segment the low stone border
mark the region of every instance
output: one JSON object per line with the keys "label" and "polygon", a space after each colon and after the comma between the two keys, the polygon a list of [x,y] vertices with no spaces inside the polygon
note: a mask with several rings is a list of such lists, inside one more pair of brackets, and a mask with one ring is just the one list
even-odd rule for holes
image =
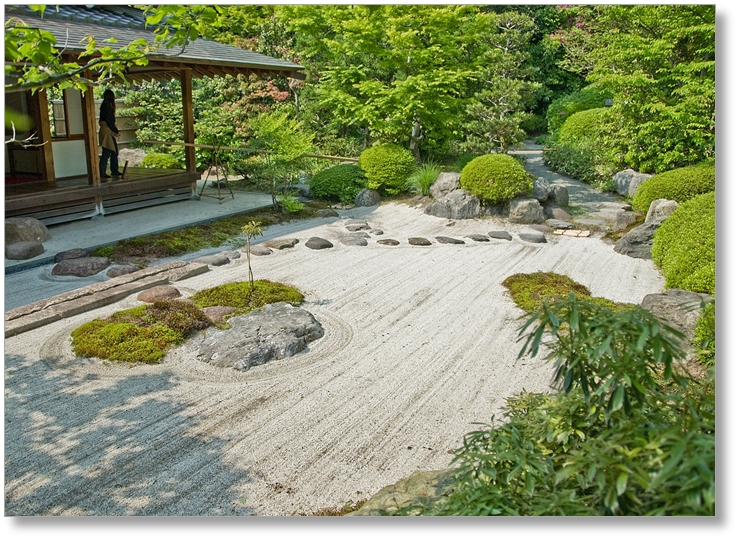
{"label": "low stone border", "polygon": [[103,282],[96,283],[39,301],[16,308],[5,313],[5,338],[9,337],[82,313],[116,302],[130,295],[152,287],[178,281],[207,272],[209,268],[207,264],[178,261],[173,261],[113,278]]}

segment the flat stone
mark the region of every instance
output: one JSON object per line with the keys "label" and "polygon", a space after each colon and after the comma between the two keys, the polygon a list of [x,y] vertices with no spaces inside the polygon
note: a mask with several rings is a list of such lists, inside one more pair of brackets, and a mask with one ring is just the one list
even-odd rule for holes
{"label": "flat stone", "polygon": [[434,238],[441,244],[465,244],[464,240],[443,236],[438,236]]}
{"label": "flat stone", "polygon": [[176,288],[168,285],[159,285],[161,286],[156,286],[141,292],[137,295],[137,300],[144,302],[151,303],[163,300],[169,300],[180,297],[181,295],[180,291]]}
{"label": "flat stone", "polygon": [[118,277],[122,275],[130,274],[138,271],[140,269],[134,265],[120,265],[118,266],[114,266],[108,270],[109,271],[105,274],[109,277],[113,278]]}
{"label": "flat stone", "polygon": [[506,231],[492,231],[487,234],[490,238],[507,240],[511,242],[512,238],[511,234]]}
{"label": "flat stone", "polygon": [[383,235],[384,233],[384,231],[380,229],[374,229],[370,230],[370,233],[374,235]]}
{"label": "flat stone", "polygon": [[343,236],[350,237],[355,237],[368,239],[371,238],[370,234],[367,234],[369,233],[362,231],[358,231],[360,232],[354,232]]}
{"label": "flat stone", "polygon": [[573,224],[568,222],[556,219],[549,219],[544,223],[550,227],[554,229],[573,229]]}
{"label": "flat stone", "polygon": [[365,230],[370,230],[371,228],[366,221],[358,220],[349,220],[345,225],[346,229],[352,232],[360,231]]}
{"label": "flat stone", "polygon": [[530,228],[523,228],[519,233],[519,238],[527,242],[536,243],[547,243],[546,239],[543,233],[537,230]]}
{"label": "flat stone", "polygon": [[198,263],[207,264],[211,266],[222,266],[230,263],[231,259],[227,256],[222,253],[216,253],[218,254],[209,255],[193,259],[193,262]]}
{"label": "flat stone", "polygon": [[315,212],[316,217],[326,218],[339,217],[339,215],[335,210],[331,209],[321,209]]}
{"label": "flat stone", "polygon": [[412,237],[408,239],[408,243],[411,245],[422,246],[429,246],[433,244],[428,240],[428,239],[420,237]]}
{"label": "flat stone", "polygon": [[385,245],[396,246],[400,244],[400,242],[394,239],[387,238],[383,238],[383,239],[376,240],[378,244]]}
{"label": "flat stone", "polygon": [[273,252],[270,248],[260,245],[256,245],[258,246],[250,246],[250,254],[258,256],[262,256],[269,255]]}
{"label": "flat stone", "polygon": [[33,258],[45,252],[44,247],[42,243],[37,241],[21,241],[5,245],[5,257],[10,260],[25,260]]}
{"label": "flat stone", "polygon": [[480,234],[470,234],[472,235],[467,235],[467,238],[469,238],[477,242],[489,242],[490,238],[486,235]]}
{"label": "flat stone", "polygon": [[332,248],[333,244],[329,241],[325,239],[318,237],[311,237],[305,244],[306,247],[311,249],[318,250]]}
{"label": "flat stone", "polygon": [[57,253],[54,258],[54,263],[57,263],[63,260],[74,259],[85,257],[89,257],[92,251],[91,249],[81,248],[75,248]]}
{"label": "flat stone", "polygon": [[266,241],[262,243],[263,246],[277,250],[288,249],[293,247],[300,242],[299,240],[294,238],[280,238]]}
{"label": "flat stone", "polygon": [[346,235],[339,238],[339,242],[345,245],[350,246],[367,246],[368,244],[367,239],[354,235]]}
{"label": "flat stone", "polygon": [[573,237],[578,237],[580,232],[582,231],[578,230],[565,230],[563,233],[564,236]]}
{"label": "flat stone", "polygon": [[110,265],[109,259],[104,257],[84,257],[82,258],[63,260],[56,264],[52,270],[52,275],[66,275],[80,277],[88,277],[99,273]]}
{"label": "flat stone", "polygon": [[59,314],[46,310],[42,311],[36,312],[5,322],[4,327],[4,334],[6,338],[44,326],[62,319]]}
{"label": "flat stone", "polygon": [[552,205],[544,208],[544,213],[546,218],[552,219],[556,219],[566,221],[572,220],[572,215],[565,210],[560,207],[556,205]]}
{"label": "flat stone", "polygon": [[241,252],[238,250],[230,250],[228,251],[221,252],[221,255],[223,255],[227,257],[231,260],[241,259]]}
{"label": "flat stone", "polygon": [[164,275],[170,282],[175,282],[190,278],[210,271],[209,265],[201,263],[194,263],[194,262],[186,265],[168,270]]}
{"label": "flat stone", "polygon": [[528,228],[536,230],[543,233],[548,233],[552,232],[552,228],[546,225],[540,224],[533,224],[528,226]]}

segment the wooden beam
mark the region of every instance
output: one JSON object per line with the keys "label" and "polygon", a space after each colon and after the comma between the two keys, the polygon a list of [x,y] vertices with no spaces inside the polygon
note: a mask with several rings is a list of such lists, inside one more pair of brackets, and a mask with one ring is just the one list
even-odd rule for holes
{"label": "wooden beam", "polygon": [[[184,132],[184,142],[194,144],[195,135],[194,132],[194,115],[192,91],[192,69],[183,69],[180,74],[180,78],[182,91],[183,116]],[[185,147],[186,170],[189,172],[196,172],[196,159],[194,147]]]}
{"label": "wooden beam", "polygon": [[96,116],[93,87],[89,85],[82,94],[82,107],[84,127],[84,136],[88,177],[88,182],[94,186],[99,186],[101,183],[99,164],[97,139],[98,129],[98,122]]}
{"label": "wooden beam", "polygon": [[49,114],[48,97],[45,89],[35,93],[35,97],[38,110],[38,120],[37,127],[39,131],[40,141],[42,145],[40,148],[41,156],[40,162],[42,177],[46,179],[47,183],[52,184],[56,183],[52,144],[51,128]]}

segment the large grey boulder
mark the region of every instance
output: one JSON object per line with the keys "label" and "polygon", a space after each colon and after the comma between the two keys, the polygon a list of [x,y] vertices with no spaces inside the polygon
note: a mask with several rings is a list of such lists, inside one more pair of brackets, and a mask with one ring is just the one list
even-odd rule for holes
{"label": "large grey boulder", "polygon": [[538,200],[534,199],[513,198],[509,204],[509,211],[508,220],[513,223],[527,224],[538,223],[542,223],[545,221],[544,210]]}
{"label": "large grey boulder", "polygon": [[430,194],[435,200],[439,200],[445,197],[446,195],[459,188],[460,178],[460,173],[452,172],[441,172],[434,183],[430,188]]}
{"label": "large grey boulder", "polygon": [[640,185],[647,179],[654,175],[636,172],[632,169],[626,169],[615,174],[612,178],[616,190],[620,195],[633,197]]}
{"label": "large grey boulder", "polygon": [[229,318],[230,329],[209,331],[205,336],[194,341],[193,346],[197,348],[197,359],[218,367],[230,367],[244,371],[272,360],[290,357],[305,349],[309,343],[323,336],[324,330],[318,321],[306,310],[284,302],[265,305],[261,310],[242,316]]}
{"label": "large grey boulder", "polygon": [[615,243],[614,250],[618,253],[635,258],[648,259],[652,258],[651,252],[654,233],[661,223],[656,221],[648,222],[636,227],[627,233]]}
{"label": "large grey boulder", "polygon": [[554,185],[552,188],[552,193],[550,198],[554,200],[555,204],[566,208],[569,204],[569,193],[567,187],[562,185]]}
{"label": "large grey boulder", "polygon": [[470,219],[478,217],[481,211],[481,204],[478,198],[461,189],[457,189],[450,192],[440,199],[432,203],[426,207],[425,213],[433,216],[450,219]]}
{"label": "large grey boulder", "polygon": [[10,260],[25,260],[33,258],[44,253],[44,247],[42,243],[37,241],[21,241],[5,245],[5,257]]}
{"label": "large grey boulder", "polygon": [[375,190],[364,188],[359,192],[355,198],[355,207],[365,207],[378,206],[381,202],[381,198],[379,193]]}
{"label": "large grey boulder", "polygon": [[641,307],[648,310],[666,324],[678,330],[685,335],[684,345],[689,344],[695,337],[695,325],[701,313],[702,305],[706,304],[712,299],[711,295],[699,293],[678,289],[669,289],[662,293],[650,294],[645,296],[641,303]]}
{"label": "large grey boulder", "polygon": [[310,249],[317,250],[328,249],[333,247],[333,244],[329,241],[325,239],[318,237],[311,237],[307,242],[306,240],[305,246]]}
{"label": "large grey boulder", "polygon": [[678,205],[677,201],[665,199],[657,199],[652,201],[644,222],[657,222],[662,223],[677,209]]}
{"label": "large grey boulder", "polygon": [[106,272],[106,275],[111,278],[117,277],[135,272],[139,270],[138,266],[132,265],[119,265],[111,268]]}
{"label": "large grey boulder", "polygon": [[550,197],[552,193],[553,189],[552,187],[546,179],[542,177],[540,177],[534,181],[533,186],[532,197],[542,203],[546,202]]}
{"label": "large grey boulder", "polygon": [[109,259],[104,257],[85,257],[81,258],[63,260],[56,264],[52,270],[52,275],[72,276],[81,277],[88,277],[99,273],[110,265]]}
{"label": "large grey boulder", "polygon": [[572,220],[573,216],[561,207],[557,205],[553,205],[544,207],[544,213],[546,218],[551,219],[556,219],[565,221]]}
{"label": "large grey boulder", "polygon": [[44,242],[50,240],[50,235],[46,226],[40,221],[34,218],[26,217],[13,217],[9,218],[5,218],[5,243],[6,245],[24,241]]}
{"label": "large grey boulder", "polygon": [[92,250],[87,248],[75,248],[68,250],[57,253],[54,258],[54,262],[57,263],[63,260],[79,258],[86,257],[90,256]]}

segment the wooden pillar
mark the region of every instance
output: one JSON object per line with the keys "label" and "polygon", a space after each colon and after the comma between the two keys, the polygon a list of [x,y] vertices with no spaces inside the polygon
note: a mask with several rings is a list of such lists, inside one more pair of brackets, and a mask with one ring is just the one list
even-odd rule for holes
{"label": "wooden pillar", "polygon": [[53,185],[56,181],[53,156],[51,130],[49,112],[48,98],[46,90],[42,89],[33,94],[37,111],[37,127],[41,145],[39,148],[40,154],[39,165],[41,170],[42,178],[48,183]]}
{"label": "wooden pillar", "polygon": [[[180,77],[182,93],[183,116],[184,130],[184,143],[194,144],[195,140],[194,127],[194,116],[192,90],[192,70],[188,68],[183,68],[180,73]],[[186,170],[189,172],[196,172],[196,158],[194,146],[185,146]]]}
{"label": "wooden pillar", "polygon": [[84,136],[88,177],[88,182],[94,186],[99,186],[101,182],[99,167],[98,148],[97,140],[98,138],[98,122],[96,116],[93,87],[88,87],[82,94],[82,98],[83,102],[82,107],[84,127]]}

